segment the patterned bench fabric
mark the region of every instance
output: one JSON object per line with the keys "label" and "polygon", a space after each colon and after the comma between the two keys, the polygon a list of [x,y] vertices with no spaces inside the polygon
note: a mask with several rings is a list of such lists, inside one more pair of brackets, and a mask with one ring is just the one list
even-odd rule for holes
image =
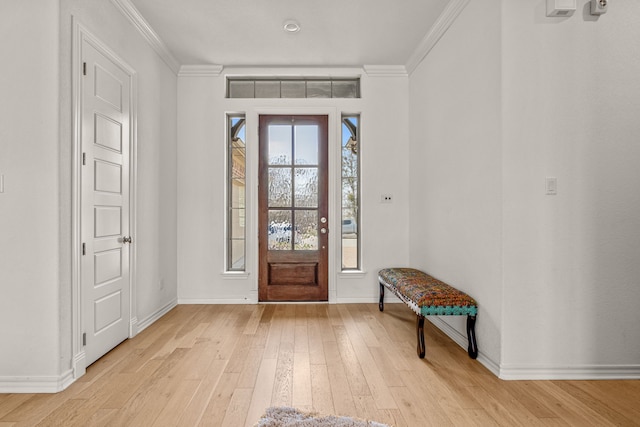
{"label": "patterned bench fabric", "polygon": [[379,271],[379,281],[384,284],[395,294],[411,307],[413,311],[424,316],[431,315],[477,315],[477,305],[475,300],[465,293],[445,283],[430,276],[422,271],[410,268],[388,268]]}

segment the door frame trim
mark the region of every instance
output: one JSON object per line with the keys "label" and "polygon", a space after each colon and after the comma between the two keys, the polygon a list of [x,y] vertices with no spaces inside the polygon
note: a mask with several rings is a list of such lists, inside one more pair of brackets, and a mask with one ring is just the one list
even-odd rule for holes
{"label": "door frame trim", "polygon": [[[247,248],[247,273],[254,272],[250,287],[250,302],[258,303],[259,270],[258,247],[258,215],[259,211],[257,190],[259,181],[258,171],[259,163],[259,151],[258,147],[259,133],[259,116],[264,115],[324,115],[328,117],[328,214],[335,216],[339,206],[336,201],[338,184],[336,174],[339,170],[340,164],[336,162],[335,152],[338,148],[340,127],[336,125],[340,113],[338,107],[314,107],[297,105],[299,106],[275,107],[252,107],[245,110],[247,131],[247,141],[256,141],[251,150],[247,149],[247,200],[251,221],[247,226],[247,236],[256,236],[254,241]],[[336,281],[337,255],[336,250],[337,246],[336,233],[332,233],[330,227],[328,246],[329,244],[328,265],[328,303],[335,303],[337,299]]]}
{"label": "door frame trim", "polygon": [[134,243],[130,245],[129,314],[129,339],[137,334],[138,321],[135,310],[136,270],[136,246],[135,242],[137,217],[137,197],[136,193],[137,183],[137,72],[72,15],[71,78],[72,126],[72,144],[71,163],[72,167],[71,192],[72,203],[71,216],[71,286],[72,290],[71,309],[71,334],[73,379],[77,379],[86,372],[86,357],[82,342],[83,326],[83,301],[81,285],[81,270],[82,244],[81,240],[82,186],[82,142],[81,137],[82,115],[82,81],[81,77],[82,63],[82,42],[86,41],[119,67],[127,74],[130,80],[129,100],[130,104],[130,129],[129,142],[130,146],[129,191],[130,206],[129,219],[130,235],[134,237]]}

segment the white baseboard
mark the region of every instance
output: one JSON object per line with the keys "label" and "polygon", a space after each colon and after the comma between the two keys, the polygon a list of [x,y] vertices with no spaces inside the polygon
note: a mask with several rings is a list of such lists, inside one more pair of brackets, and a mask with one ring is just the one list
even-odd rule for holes
{"label": "white baseboard", "polygon": [[[341,297],[337,297],[336,303],[344,304],[365,303],[370,303],[379,304],[379,296],[374,297],[363,298]],[[399,299],[392,294],[388,293],[390,294],[384,296],[384,304],[391,303],[402,303]]]}
{"label": "white baseboard", "polygon": [[35,377],[31,376],[19,377],[14,376],[10,377],[0,377],[0,393],[56,393],[62,391],[75,381],[72,370],[69,370],[59,377],[53,376],[49,376]]}
{"label": "white baseboard", "polygon": [[179,303],[175,298],[168,303],[164,306],[141,321],[136,324],[137,328],[136,334],[141,332],[145,329],[151,325],[175,307]]}
{"label": "white baseboard", "polygon": [[[546,365],[500,365],[490,359],[480,351],[477,360],[500,379],[507,380],[620,380],[635,380],[640,379],[640,365],[589,365],[567,366],[562,367]],[[427,316],[426,318],[465,350],[468,346],[467,337],[453,328],[441,318]]]}
{"label": "white baseboard", "polygon": [[226,299],[222,298],[214,299],[210,299],[206,298],[202,299],[191,299],[188,298],[184,299],[179,299],[178,304],[192,305],[195,304],[209,304],[213,305],[230,304],[234,305],[247,304],[257,304],[257,301],[253,301],[247,298],[232,298]]}
{"label": "white baseboard", "polygon": [[[201,304],[207,305],[208,304],[214,305],[225,304],[239,305],[244,304],[258,304],[257,300],[246,299],[179,299],[177,303],[180,304],[190,305]],[[368,303],[373,303],[377,304],[380,300],[376,297],[372,298],[337,298],[335,302],[329,301],[330,304],[338,303],[343,304]],[[385,304],[390,303],[400,303],[401,301],[392,295],[384,299]],[[283,304],[287,302],[280,302]],[[306,304],[309,302],[303,302]]]}
{"label": "white baseboard", "polygon": [[82,376],[86,373],[86,355],[83,347],[79,353],[74,356],[72,363],[72,368],[74,380]]}
{"label": "white baseboard", "polygon": [[[466,335],[462,334],[439,317],[433,316],[425,316],[425,318],[433,324],[461,347],[466,350],[468,349],[468,339]],[[499,365],[480,351],[480,347],[478,345],[478,356],[476,360],[484,366],[497,377],[499,377],[500,369]]]}
{"label": "white baseboard", "polygon": [[640,365],[585,365],[558,367],[557,366],[529,365],[501,365],[498,377],[504,380],[635,380],[640,379]]}

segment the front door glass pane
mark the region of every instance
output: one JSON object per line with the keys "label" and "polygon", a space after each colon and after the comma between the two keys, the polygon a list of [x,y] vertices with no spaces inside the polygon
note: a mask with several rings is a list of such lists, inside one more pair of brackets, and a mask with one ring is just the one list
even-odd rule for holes
{"label": "front door glass pane", "polygon": [[295,165],[318,165],[318,125],[309,126],[299,125],[295,127]]}
{"label": "front door glass pane", "polygon": [[291,207],[292,203],[292,178],[291,173],[292,169],[288,167],[281,168],[269,167],[269,189],[268,193],[269,201],[269,207]]}
{"label": "front door glass pane", "polygon": [[288,210],[269,210],[268,237],[268,250],[292,250],[292,212]]}
{"label": "front door glass pane", "polygon": [[318,168],[295,168],[295,207],[318,207]]}
{"label": "front door glass pane", "polygon": [[318,216],[316,210],[297,210],[295,214],[295,221],[296,225],[295,230],[295,250],[318,250]]}
{"label": "front door glass pane", "polygon": [[268,249],[281,251],[286,250],[318,250],[318,195],[319,127],[315,125],[293,124],[270,125],[268,131],[268,178],[268,199],[269,215],[268,234],[269,238]]}
{"label": "front door glass pane", "polygon": [[271,125],[269,128],[268,160],[270,165],[290,165],[292,157],[292,138],[291,125]]}

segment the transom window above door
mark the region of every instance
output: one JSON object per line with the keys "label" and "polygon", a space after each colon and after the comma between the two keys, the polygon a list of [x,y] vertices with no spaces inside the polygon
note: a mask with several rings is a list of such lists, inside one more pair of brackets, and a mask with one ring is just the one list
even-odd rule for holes
{"label": "transom window above door", "polygon": [[360,98],[360,78],[267,78],[245,77],[228,77],[227,82],[227,98],[351,98]]}

